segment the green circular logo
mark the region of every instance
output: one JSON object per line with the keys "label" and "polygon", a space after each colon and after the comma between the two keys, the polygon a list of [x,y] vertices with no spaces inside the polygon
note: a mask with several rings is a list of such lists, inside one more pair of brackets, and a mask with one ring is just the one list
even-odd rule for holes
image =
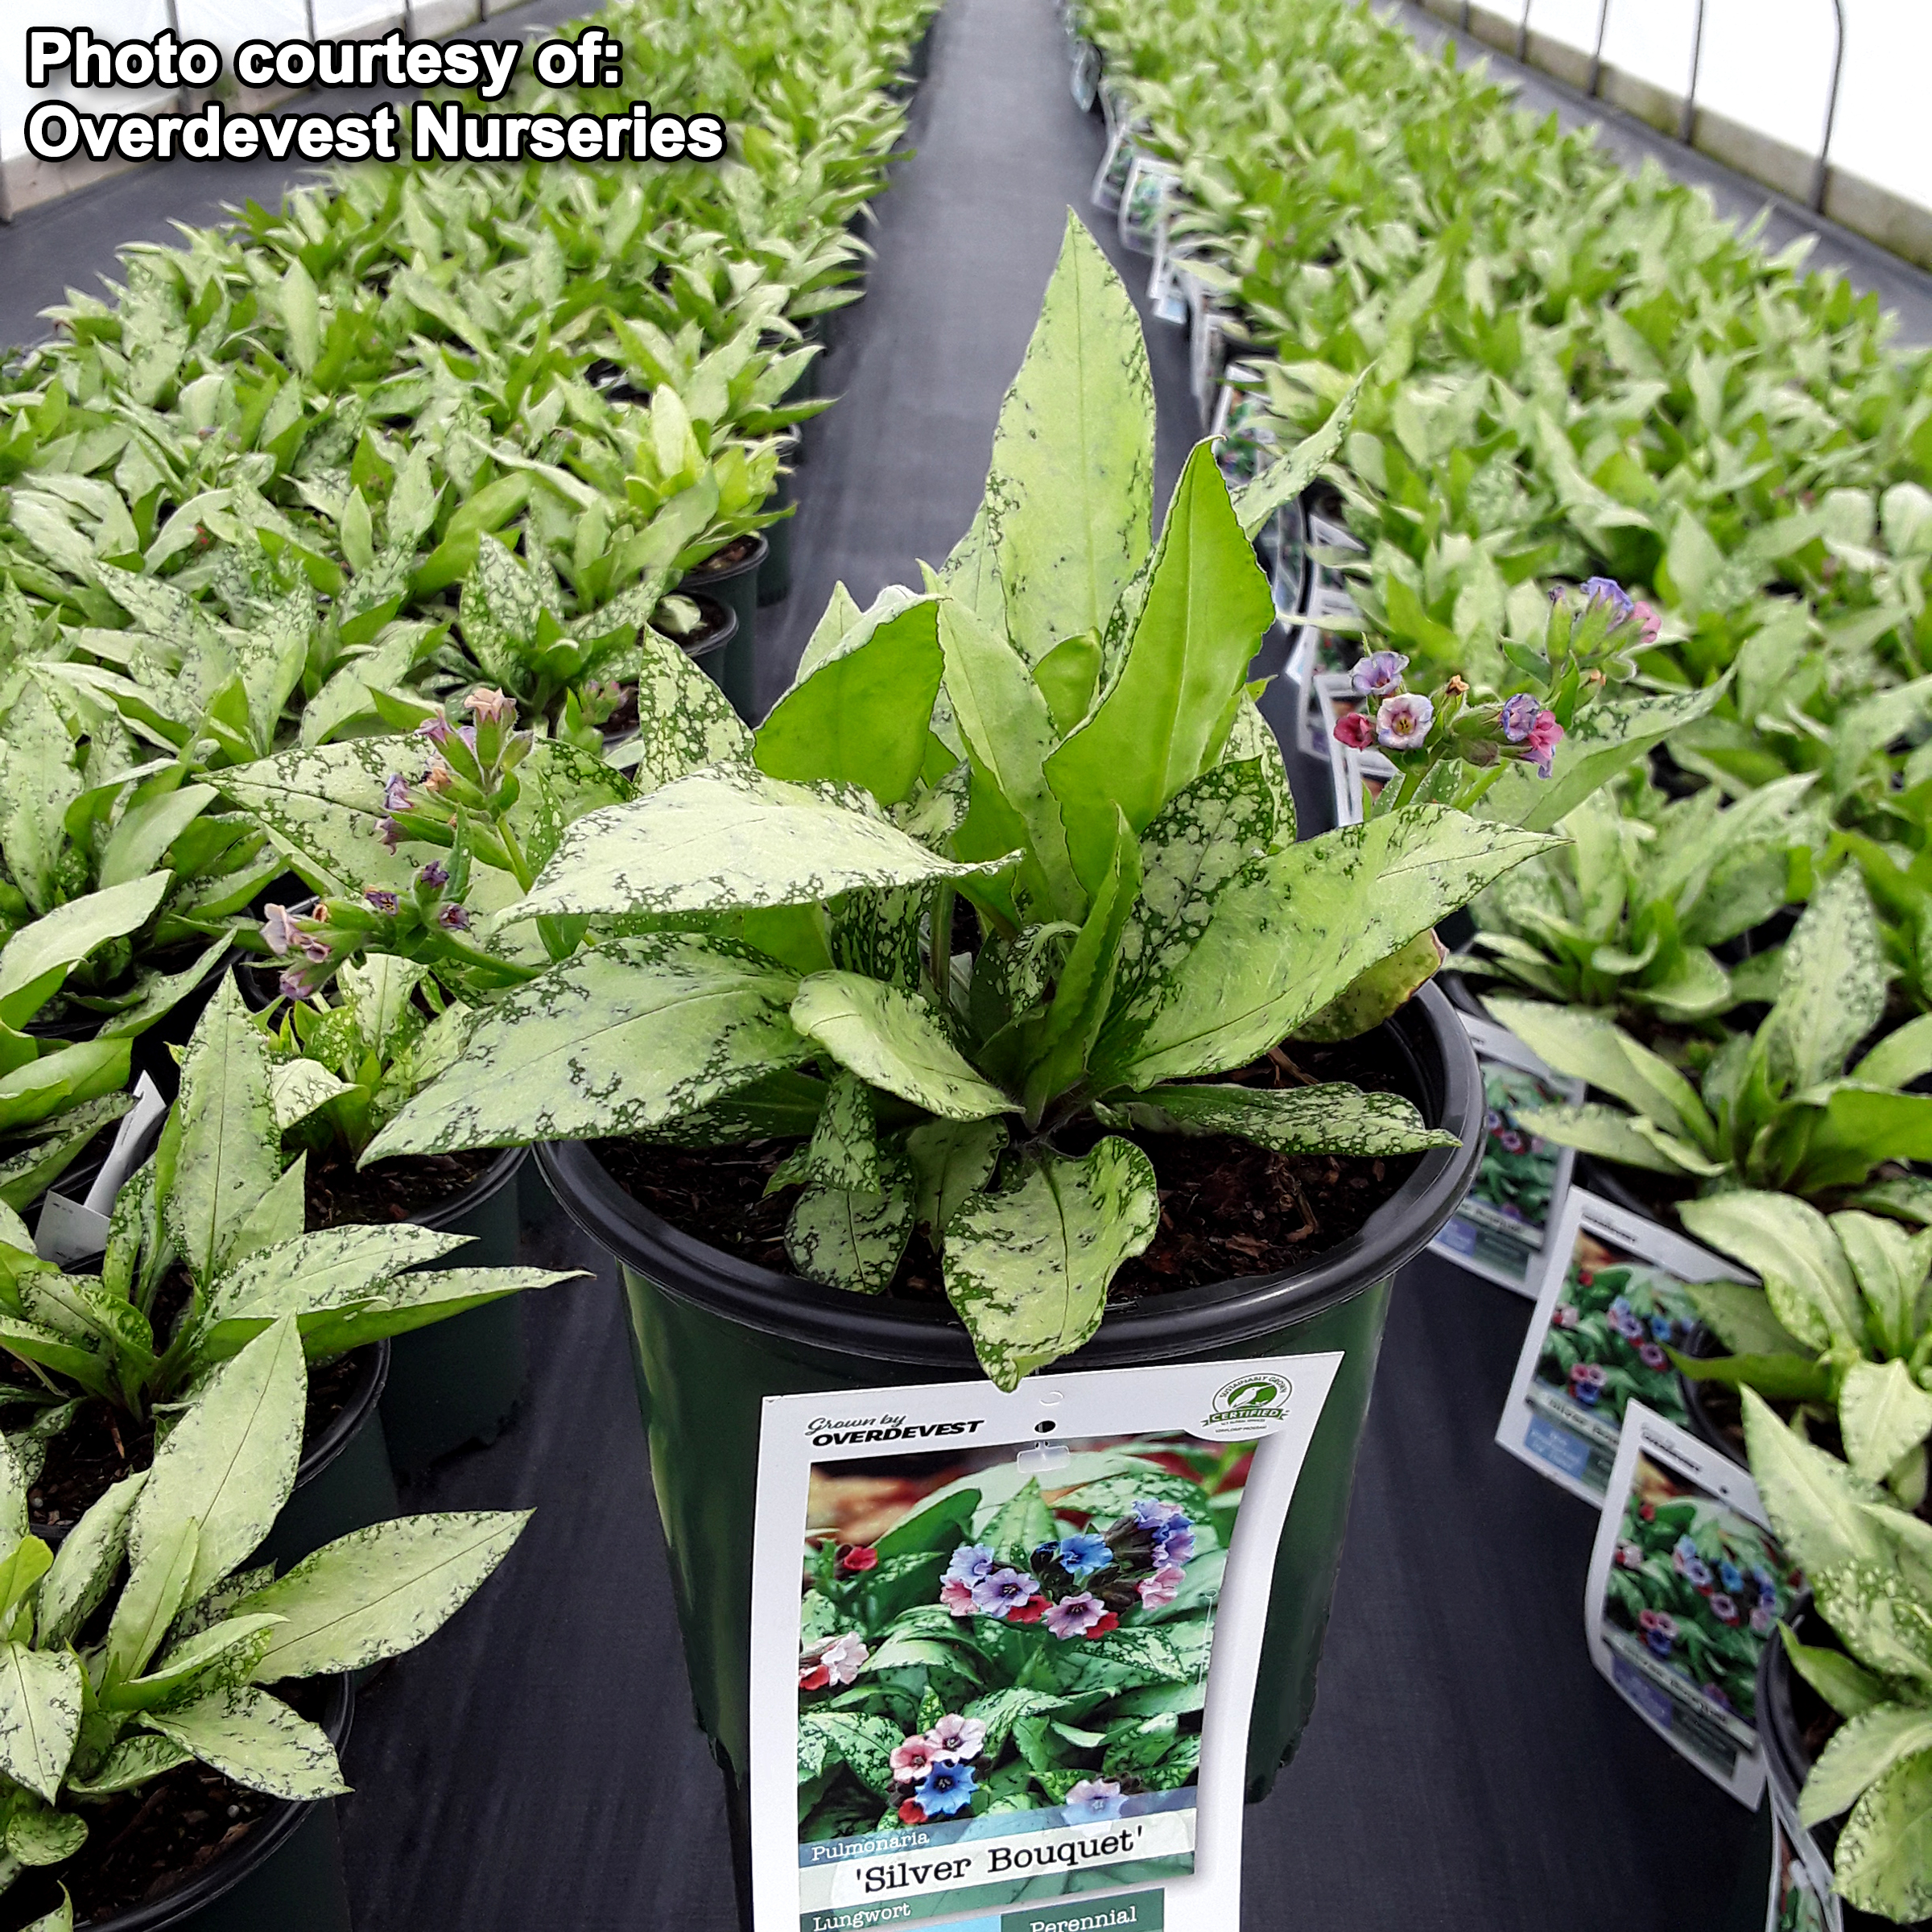
{"label": "green circular logo", "polygon": [[1216,1413],[1277,1412],[1290,1392],[1286,1382],[1272,1377],[1255,1377],[1230,1384],[1218,1393],[1213,1404]]}

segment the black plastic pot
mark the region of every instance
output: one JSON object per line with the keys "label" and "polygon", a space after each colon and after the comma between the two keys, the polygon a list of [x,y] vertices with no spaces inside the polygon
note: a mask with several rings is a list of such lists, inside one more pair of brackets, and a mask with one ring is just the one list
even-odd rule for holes
{"label": "black plastic pot", "polygon": [[[916,1301],[859,1296],[760,1268],[675,1228],[625,1193],[582,1143],[540,1147],[538,1159],[564,1211],[617,1259],[628,1305],[657,1501],[665,1529],[697,1711],[718,1759],[741,1792],[748,1769],[748,1654],[752,1537],[761,1405],[766,1396],[978,1377],[970,1341],[949,1310]],[[1281,1544],[1248,1746],[1248,1792],[1260,1798],[1295,1748],[1308,1716],[1346,1519],[1352,1473],[1394,1271],[1425,1246],[1463,1198],[1480,1154],[1484,1089],[1467,1037],[1440,993],[1426,988],[1385,1030],[1408,1067],[1423,1116],[1455,1131],[1462,1145],[1423,1154],[1413,1175],[1356,1234],[1301,1269],[1146,1298],[1108,1314],[1096,1337],[1063,1364],[1071,1371],[1335,1349],[1344,1357],[1307,1455]]]}
{"label": "black plastic pot", "polygon": [[358,1373],[351,1398],[302,1456],[293,1492],[251,1561],[274,1563],[279,1573],[285,1571],[306,1555],[354,1530],[394,1517],[400,1509],[381,1415],[382,1397],[390,1371],[392,1344],[383,1340],[358,1352]]}
{"label": "black plastic pot", "polygon": [[[1815,1761],[1806,1742],[1806,1717],[1800,1708],[1800,1700],[1822,1709],[1822,1700],[1796,1675],[1781,1641],[1766,1643],[1760,1656],[1757,1680],[1757,1727],[1769,1781],[1785,1827],[1801,1841],[1795,1847],[1804,1861],[1823,1877],[1829,1876],[1843,1818],[1839,1817],[1807,1828],[1798,1822],[1798,1796]],[[1807,1591],[1796,1601],[1786,1620],[1798,1641],[1816,1648],[1842,1648]],[[1896,1922],[1869,1914],[1841,1901],[1845,1932],[1901,1932]],[[1932,1919],[1913,1922],[1918,1932],[1932,1926]]]}
{"label": "black plastic pot", "polygon": [[753,532],[745,539],[753,546],[749,554],[734,563],[715,569],[710,563],[699,564],[679,582],[679,595],[707,597],[727,608],[736,617],[736,629],[724,642],[715,671],[709,662],[704,667],[713,677],[741,716],[750,721],[755,696],[755,646],[759,572],[770,548],[765,535]]}
{"label": "black plastic pot", "polygon": [[[1692,1429],[1701,1439],[1740,1467],[1748,1468],[1748,1459],[1724,1430],[1711,1407],[1710,1393],[1715,1385],[1679,1373],[1676,1380]],[[1693,1327],[1681,1353],[1696,1359],[1709,1359],[1724,1352],[1716,1337],[1700,1322]]]}
{"label": "black plastic pot", "polygon": [[[353,1932],[332,1800],[279,1804],[233,1850],[163,1897],[93,1924],[92,1932],[171,1932],[174,1928],[192,1928],[194,1932]],[[349,1678],[334,1679],[320,1722],[340,1753],[349,1736],[355,1701]]]}
{"label": "black plastic pot", "polygon": [[[763,533],[767,544],[766,555],[758,570],[756,601],[761,609],[783,601],[789,594],[792,578],[794,514],[766,526]],[[790,465],[795,461],[795,439],[783,456],[770,506],[773,509],[788,509],[797,503],[795,478]]]}
{"label": "black plastic pot", "polygon": [[[387,1384],[381,1399],[382,1423],[392,1468],[399,1475],[412,1473],[472,1442],[493,1443],[513,1415],[522,1393],[526,1368],[521,1296],[511,1295],[489,1305],[394,1337]],[[502,1154],[476,1183],[437,1206],[411,1217],[419,1226],[472,1237],[472,1245],[450,1256],[448,1265],[464,1267],[514,1265],[518,1251],[520,1178],[529,1150],[518,1147]]]}

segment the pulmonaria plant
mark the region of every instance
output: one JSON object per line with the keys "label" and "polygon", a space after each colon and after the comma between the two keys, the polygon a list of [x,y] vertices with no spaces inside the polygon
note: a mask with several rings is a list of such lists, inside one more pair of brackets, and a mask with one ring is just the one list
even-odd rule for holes
{"label": "pulmonaria plant", "polygon": [[1206,443],[1190,457],[1157,547],[1150,531],[1152,425],[1146,353],[1129,298],[1075,221],[1022,369],[1003,408],[985,506],[953,558],[923,596],[890,591],[864,614],[840,589],[750,750],[576,820],[506,924],[543,917],[593,927],[581,952],[489,1005],[462,1060],[401,1111],[369,1157],[572,1137],[657,1136],[703,1146],[786,1131],[803,1137],[778,1179],[800,1187],[787,1241],[794,1265],[814,1279],[868,1294],[886,1290],[918,1223],[940,1249],[947,1291],[1001,1386],[1076,1348],[1098,1326],[1114,1271],[1153,1239],[1159,1216],[1153,1166],[1134,1134],[1235,1133],[1277,1150],[1397,1154],[1444,1144],[1405,1098],[1335,1084],[1285,1086],[1267,1052],[1296,1034],[1341,1038],[1377,1025],[1435,968],[1435,921],[1548,840],[1429,803],[1298,845],[1279,748],[1253,703],[1247,668],[1274,609],[1243,519],[1268,514],[1269,477],[1237,509]]}
{"label": "pulmonaria plant", "polygon": [[1608,579],[1592,578],[1576,591],[1554,590],[1542,650],[1511,644],[1504,650],[1511,671],[1528,686],[1505,696],[1472,687],[1461,675],[1451,675],[1429,692],[1411,691],[1405,682],[1410,657],[1392,649],[1374,650],[1354,666],[1351,683],[1366,708],[1340,716],[1333,729],[1337,740],[1353,750],[1379,749],[1395,766],[1398,780],[1364,804],[1372,816],[1422,802],[1436,802],[1464,810],[1474,810],[1513,764],[1546,781],[1553,777],[1558,752],[1580,711],[1633,675],[1632,654],[1655,642],[1659,628],[1654,614]]}
{"label": "pulmonaria plant", "polygon": [[1839,1720],[1814,1762],[1799,1798],[1800,1819],[1814,1830],[1845,1814],[1831,1850],[1835,1889],[1851,1905],[1904,1925],[1920,1924],[1932,1913],[1932,1864],[1925,1854],[1926,1818],[1932,1814],[1932,1555],[1924,1520],[1782,1423],[1765,1401],[1748,1389],[1743,1397],[1752,1474],[1787,1553],[1809,1579],[1818,1608],[1843,1648],[1799,1641],[1788,1626],[1780,1633],[1793,1670],[1819,1695]]}
{"label": "pulmonaria plant", "polygon": [[1810,901],[1782,951],[1773,1005],[1755,1033],[1729,1034],[1719,1046],[1691,1041],[1686,1071],[1626,1034],[1604,1013],[1492,996],[1490,1009],[1558,1073],[1583,1080],[1618,1103],[1521,1109],[1521,1123],[1545,1138],[1672,1178],[1690,1192],[1718,1193],[1738,1186],[1779,1191],[1932,1224],[1932,1183],[1906,1172],[1905,1164],[1932,1159],[1932,1096],[1907,1090],[1932,1069],[1932,1016],[1922,1016],[1885,1037],[1851,1065],[1852,1052],[1877,1028],[1885,1010],[1886,974],[1876,922],[1859,874],[1849,869],[1835,876]]}
{"label": "pulmonaria plant", "polygon": [[[489,1577],[521,1534],[529,1513],[472,1513],[401,1518],[353,1532],[309,1555],[283,1576],[249,1563],[295,1488],[308,1383],[295,1317],[283,1315],[228,1362],[178,1420],[148,1469],[119,1481],[89,1509],[56,1550],[27,1532],[27,1476],[10,1452],[0,1448],[0,1640],[11,1721],[0,1732],[0,1891],[46,1868],[52,1875],[85,1847],[105,1802],[196,1760],[246,1787],[291,1802],[324,1798],[347,1790],[328,1734],[266,1686],[362,1669],[414,1648],[440,1628]],[[64,1904],[39,1924],[72,1926]]]}

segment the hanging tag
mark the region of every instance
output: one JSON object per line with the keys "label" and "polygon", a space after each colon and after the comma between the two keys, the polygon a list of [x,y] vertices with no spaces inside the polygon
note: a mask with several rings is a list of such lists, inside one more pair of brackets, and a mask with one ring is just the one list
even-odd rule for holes
{"label": "hanging tag", "polygon": [[135,1104],[122,1119],[107,1156],[83,1201],[76,1202],[59,1192],[49,1192],[43,1199],[35,1232],[35,1251],[40,1258],[58,1266],[104,1251],[109,1234],[111,1208],[121,1188],[144,1157],[167,1111],[167,1104],[150,1075],[144,1073],[134,1088]]}

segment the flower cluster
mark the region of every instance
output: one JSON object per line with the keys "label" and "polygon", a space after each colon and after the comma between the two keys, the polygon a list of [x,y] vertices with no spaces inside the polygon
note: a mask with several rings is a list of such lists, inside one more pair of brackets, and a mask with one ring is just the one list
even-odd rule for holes
{"label": "flower cluster", "polygon": [[1468,686],[1453,677],[1435,696],[1409,691],[1402,685],[1409,658],[1394,651],[1381,650],[1364,658],[1355,668],[1351,679],[1356,694],[1370,701],[1373,709],[1342,715],[1333,729],[1336,739],[1352,749],[1378,746],[1392,753],[1437,753],[1437,758],[1453,754],[1470,765],[1487,768],[1503,759],[1531,763],[1546,779],[1551,774],[1555,751],[1566,734],[1555,712],[1528,693],[1519,693],[1496,704],[1472,705]]}
{"label": "flower cluster", "polygon": [[951,1815],[971,1806],[978,1776],[971,1761],[979,1756],[985,1740],[986,1726],[982,1721],[952,1713],[941,1717],[925,1732],[908,1735],[890,1754],[890,1761],[894,1782],[916,1787],[898,1810],[902,1823],[924,1823],[934,1817]]}
{"label": "flower cluster", "polygon": [[406,839],[448,845],[454,842],[461,812],[480,818],[503,831],[503,820],[520,794],[514,771],[535,745],[532,733],[514,730],[517,709],[514,700],[493,689],[478,687],[469,693],[462,704],[473,722],[453,726],[445,714],[431,715],[415,727],[431,748],[425,770],[412,780],[394,773],[387,779],[378,835],[391,851]]}
{"label": "flower cluster", "polygon": [[1041,1624],[1057,1639],[1096,1638],[1119,1627],[1121,1615],[1129,1610],[1162,1608],[1174,1601],[1195,1546],[1193,1524],[1179,1507],[1154,1499],[1141,1499],[1105,1532],[1080,1530],[1035,1546],[1022,1569],[1018,1562],[1005,1563],[987,1545],[964,1545],[956,1549],[941,1581],[940,1601],[956,1617],[991,1616],[1010,1624]]}
{"label": "flower cluster", "polygon": [[472,917],[461,899],[468,877],[467,857],[458,852],[455,870],[434,860],[418,870],[407,892],[369,888],[359,898],[322,899],[305,913],[270,904],[260,927],[262,940],[271,955],[287,962],[279,980],[280,992],[291,1001],[310,998],[328,985],[341,967],[366,950],[434,960],[447,952],[454,939],[469,931]]}
{"label": "flower cluster", "polygon": [[826,1637],[807,1645],[801,1653],[799,1666],[799,1689],[805,1691],[848,1686],[853,1682],[869,1657],[869,1648],[857,1633]]}

